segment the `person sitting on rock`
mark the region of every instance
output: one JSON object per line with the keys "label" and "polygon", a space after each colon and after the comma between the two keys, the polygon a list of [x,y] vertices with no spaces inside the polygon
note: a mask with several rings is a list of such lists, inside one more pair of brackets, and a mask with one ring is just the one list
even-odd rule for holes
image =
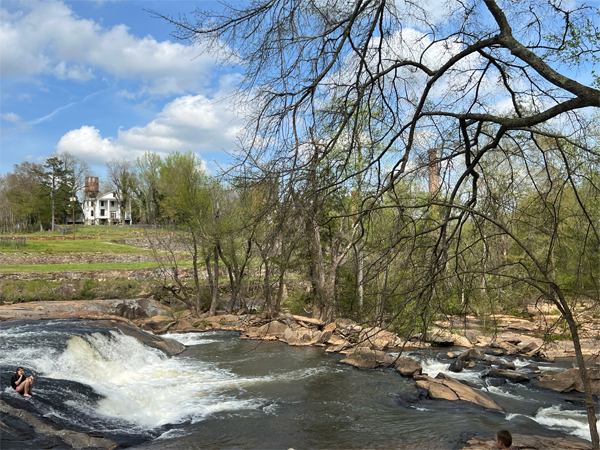
{"label": "person sitting on rock", "polygon": [[11,377],[11,385],[16,392],[26,397],[30,397],[32,395],[36,395],[32,391],[34,380],[34,376],[25,377],[24,373],[24,369],[22,367],[18,367],[15,374]]}
{"label": "person sitting on rock", "polygon": [[496,435],[496,445],[497,449],[502,450],[510,450],[510,448],[512,444],[512,437],[510,432],[506,430],[500,430]]}

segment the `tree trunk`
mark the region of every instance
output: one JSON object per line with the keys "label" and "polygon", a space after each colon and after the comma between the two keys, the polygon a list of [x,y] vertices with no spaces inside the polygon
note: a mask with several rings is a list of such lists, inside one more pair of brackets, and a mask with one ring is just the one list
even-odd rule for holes
{"label": "tree trunk", "polygon": [[51,192],[51,231],[54,232],[55,230],[55,202],[54,197],[55,199],[54,191],[54,187],[53,185]]}
{"label": "tree trunk", "polygon": [[600,449],[600,441],[598,432],[596,415],[592,387],[588,375],[581,347],[578,329],[576,322],[571,311],[568,307],[566,299],[563,299],[561,293],[558,293],[562,304],[567,306],[563,315],[569,326],[574,346],[577,361],[585,395],[585,401],[588,421],[592,443],[592,449],[596,450]]}
{"label": "tree trunk", "polygon": [[358,266],[357,271],[357,284],[358,302],[359,312],[362,318],[362,316],[364,305],[364,256],[363,241],[361,237],[358,243],[359,247],[358,246],[357,262]]}
{"label": "tree trunk", "polygon": [[214,250],[214,265],[213,274],[211,306],[210,305],[209,316],[216,316],[216,310],[219,297],[218,289],[219,281],[219,260],[218,245],[215,245]]}

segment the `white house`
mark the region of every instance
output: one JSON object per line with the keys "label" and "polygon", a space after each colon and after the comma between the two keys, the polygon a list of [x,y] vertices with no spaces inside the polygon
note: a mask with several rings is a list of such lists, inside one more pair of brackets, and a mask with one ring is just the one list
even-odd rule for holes
{"label": "white house", "polygon": [[121,212],[120,204],[113,192],[110,192],[98,197],[85,199],[82,205],[85,225],[121,224],[122,213],[124,213],[124,224],[131,225],[131,201],[128,201],[125,211]]}

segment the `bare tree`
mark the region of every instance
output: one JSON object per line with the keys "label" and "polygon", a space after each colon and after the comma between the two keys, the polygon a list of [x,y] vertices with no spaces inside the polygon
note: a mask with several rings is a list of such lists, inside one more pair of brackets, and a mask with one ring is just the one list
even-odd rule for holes
{"label": "bare tree", "polygon": [[51,155],[57,157],[62,161],[64,170],[72,174],[70,189],[72,196],[74,196],[83,190],[85,186],[85,177],[91,175],[91,170],[88,164],[80,158],[67,151],[61,151]]}
{"label": "bare tree", "polygon": [[[315,130],[323,129],[323,108],[333,95],[342,102],[346,113],[338,117],[326,142],[319,141],[322,156],[334,152],[346,131],[354,126],[356,114],[380,104],[381,114],[372,114],[368,126],[384,132],[373,133],[373,141],[380,143],[366,159],[378,176],[378,189],[362,202],[375,208],[386,195],[399,199],[397,189],[419,160],[430,160],[419,155],[451,135],[438,150],[437,163],[454,171],[431,203],[416,206],[432,210],[431,228],[419,230],[419,238],[428,234],[430,245],[423,255],[428,267],[413,292],[422,305],[433,302],[440,283],[446,280],[451,248],[459,248],[466,224],[483,221],[498,229],[507,239],[525,251],[529,245],[489,215],[478,213],[476,207],[482,200],[481,168],[498,148],[506,148],[525,133],[532,139],[549,132],[545,125],[559,122],[564,134],[590,157],[596,152],[586,144],[583,128],[586,109],[600,107],[600,90],[575,79],[567,67],[600,57],[596,9],[585,5],[570,7],[556,0],[534,0],[527,2],[484,0],[446,1],[443,20],[438,20],[415,1],[356,0],[351,2],[327,1],[262,0],[243,7],[227,7],[219,14],[199,10],[192,22],[185,18],[175,21],[181,39],[206,43],[208,48],[237,61],[243,60],[246,75],[240,90],[240,98],[247,101],[251,124],[244,145],[244,162],[271,161],[291,184],[297,173],[310,172],[315,160],[305,153],[305,146],[315,144]],[[571,312],[571,305],[538,255],[526,255],[539,273],[535,281],[541,294],[556,304],[570,326],[586,396],[586,404],[593,448],[600,448],[592,393],[578,339],[577,323]],[[316,185],[316,194],[344,183],[359,172],[339,169],[340,165],[349,166],[349,159],[339,159],[337,175],[328,181],[329,186]],[[592,239],[598,240],[598,226],[592,216],[581,215]],[[525,266],[515,276],[524,283],[532,279]],[[444,122],[443,137],[437,124]],[[402,210],[415,204],[396,205]],[[568,163],[572,155],[562,152]]]}
{"label": "bare tree", "polygon": [[131,203],[133,197],[134,187],[136,183],[136,178],[132,163],[128,160],[113,158],[106,164],[107,168],[107,174],[110,187],[112,188],[120,207],[120,217],[121,225],[125,224],[125,217],[126,213],[129,209],[128,207]]}

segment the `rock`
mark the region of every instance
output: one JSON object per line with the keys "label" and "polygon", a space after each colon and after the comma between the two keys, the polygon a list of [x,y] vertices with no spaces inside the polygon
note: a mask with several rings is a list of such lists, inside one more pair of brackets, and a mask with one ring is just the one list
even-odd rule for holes
{"label": "rock", "polygon": [[284,333],[288,328],[287,324],[284,324],[278,321],[272,321],[260,327],[256,330],[256,336],[261,339],[274,338],[278,338],[282,337]]}
{"label": "rock", "polygon": [[422,366],[416,361],[409,357],[405,357],[401,356],[396,359],[395,366],[395,370],[399,372],[402,376],[409,377],[413,377],[422,373]]}
{"label": "rock", "polygon": [[323,331],[331,331],[331,332],[335,331],[337,326],[335,322],[332,322],[328,324],[323,328]]}
{"label": "rock", "polygon": [[422,400],[426,399],[428,395],[428,391],[426,389],[418,388],[413,392],[404,392],[396,396],[395,400],[398,406],[408,408],[417,404]]}
{"label": "rock", "polygon": [[538,326],[534,323],[527,321],[521,321],[523,322],[512,323],[506,326],[507,331],[508,330],[512,330],[530,332],[534,332],[538,330]]}
{"label": "rock", "polygon": [[459,354],[452,352],[448,352],[447,354],[448,358],[452,359],[456,359],[459,355]]}
{"label": "rock", "polygon": [[479,350],[473,348],[464,352],[460,355],[459,355],[457,359],[464,362],[471,361],[471,360],[478,361],[484,361],[486,360],[486,356]]}
{"label": "rock", "polygon": [[538,343],[532,341],[526,344],[525,344],[520,347],[520,351],[523,353],[528,353],[537,351],[541,347],[542,343],[541,342],[538,346]]}
{"label": "rock", "polygon": [[363,329],[359,336],[359,345],[367,346],[376,350],[382,350],[395,347],[400,346],[402,343],[396,334],[384,330],[378,327]]}
{"label": "rock", "polygon": [[148,333],[142,330],[114,321],[103,321],[92,322],[92,324],[102,327],[112,327],[117,328],[124,334],[135,338],[147,346],[158,349],[170,357],[178,354],[184,351],[186,347],[177,341]]}
{"label": "rock", "polygon": [[363,368],[389,367],[395,364],[396,358],[383,351],[374,350],[364,347],[359,347],[348,353],[345,358],[340,362],[352,365],[356,367]]}
{"label": "rock", "polygon": [[[518,353],[522,350],[516,345],[512,344],[508,342],[498,342],[500,343],[495,343],[491,344],[491,346],[497,348],[495,349],[500,349],[504,350],[503,354],[513,355]],[[494,356],[502,356],[502,354],[499,354],[495,352],[496,353],[488,353]]]}
{"label": "rock", "polygon": [[320,332],[316,331],[316,333],[311,330],[301,328],[297,330],[294,330],[290,328],[286,328],[283,334],[279,339],[289,345],[296,346],[306,346],[311,345],[311,342],[317,333],[320,337]]}
{"label": "rock", "polygon": [[503,385],[507,383],[507,380],[504,378],[485,378],[484,382],[486,386],[491,386],[498,387]]}
{"label": "rock", "polygon": [[518,345],[522,340],[524,337],[521,335],[509,332],[502,332],[504,333],[500,333],[497,337],[497,341],[500,342],[507,342],[514,345]]}
{"label": "rock", "polygon": [[332,335],[327,342],[328,343],[333,345],[337,345],[344,344],[349,345],[348,341],[338,336],[334,335]]}
{"label": "rock", "polygon": [[[553,437],[516,434],[512,434],[513,442],[512,448],[516,450],[520,449],[535,450],[590,450],[590,442],[583,439],[572,436],[560,437]],[[495,436],[491,436],[487,439],[475,437],[468,440],[467,445],[460,450],[496,450]]]}
{"label": "rock", "polygon": [[[32,428],[36,434],[58,438],[71,447],[79,449],[86,448],[92,448],[112,450],[118,447],[117,443],[105,438],[69,430],[62,430],[27,411],[10,406],[4,401],[0,400],[0,411],[5,414],[18,418],[21,422],[24,422]],[[3,425],[3,434],[7,431]]]}
{"label": "rock", "polygon": [[341,335],[347,338],[355,334],[361,333],[364,329],[360,326],[355,324],[347,319],[336,319],[335,322],[338,328]]}
{"label": "rock", "polygon": [[448,368],[448,370],[449,370],[456,373],[461,372],[464,368],[465,364],[463,360],[457,359],[451,363]]}
{"label": "rock", "polygon": [[341,352],[349,347],[349,345],[351,344],[348,343],[344,344],[330,345],[330,346],[326,348],[325,352],[328,353],[336,353]]}
{"label": "rock", "polygon": [[454,336],[454,346],[463,347],[471,347],[472,345],[471,341],[467,338],[463,336]]}
{"label": "rock", "polygon": [[498,365],[498,369],[509,370],[516,370],[516,366],[515,366],[514,362],[509,362],[505,363],[502,363],[499,367]]}
{"label": "rock", "polygon": [[99,317],[114,316],[129,320],[149,318],[160,314],[162,308],[155,300],[144,298],[138,299],[114,300],[87,300],[36,302],[21,303],[14,305],[0,305],[0,320],[32,319],[76,318],[81,316],[90,317],[98,316]]}
{"label": "rock", "polygon": [[[578,368],[573,368],[557,374],[546,373],[541,376],[538,386],[564,393],[574,391],[583,392],[583,382],[582,384],[580,373]],[[592,392],[597,393],[600,391],[600,372],[598,368],[588,368],[587,371],[592,388]]]}
{"label": "rock", "polygon": [[499,378],[503,378],[514,383],[518,383],[525,382],[529,381],[529,377],[513,370],[496,369],[492,369],[488,374],[489,377]]}
{"label": "rock", "polygon": [[325,325],[326,324],[322,321],[318,319],[310,318],[302,316],[296,315],[292,315],[293,319],[299,322],[303,322],[321,327]]}
{"label": "rock", "polygon": [[456,339],[456,336],[444,330],[437,328],[433,328],[432,330],[425,333],[424,340],[428,342],[437,346],[453,346]]}
{"label": "rock", "polygon": [[443,399],[451,401],[461,400],[475,404],[492,410],[502,411],[502,408],[493,401],[489,396],[477,389],[469,387],[450,377],[440,373],[436,379],[423,375],[419,375],[415,376],[416,384],[419,388],[427,389],[429,393],[429,397],[435,399]]}
{"label": "rock", "polygon": [[330,339],[332,335],[332,331],[322,331],[324,332],[319,332],[313,336],[313,338],[310,343],[311,345],[315,345],[322,346]]}

